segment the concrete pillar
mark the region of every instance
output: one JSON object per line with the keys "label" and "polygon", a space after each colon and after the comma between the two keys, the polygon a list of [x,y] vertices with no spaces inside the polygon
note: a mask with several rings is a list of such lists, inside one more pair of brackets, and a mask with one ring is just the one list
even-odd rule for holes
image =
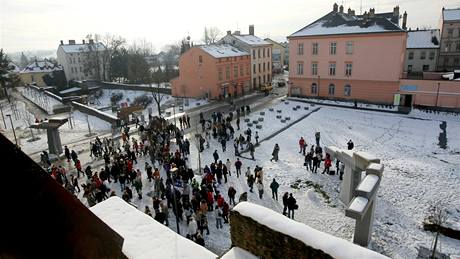
{"label": "concrete pillar", "polygon": [[353,243],[363,246],[363,247],[367,247],[371,239],[374,219],[375,205],[375,200],[370,200],[370,204],[367,206],[369,206],[366,212],[361,220],[356,220],[354,236],[353,241]]}

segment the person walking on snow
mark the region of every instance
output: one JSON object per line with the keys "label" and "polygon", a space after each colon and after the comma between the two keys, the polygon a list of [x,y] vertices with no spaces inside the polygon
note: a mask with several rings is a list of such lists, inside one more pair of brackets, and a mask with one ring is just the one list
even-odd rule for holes
{"label": "person walking on snow", "polygon": [[332,164],[332,162],[330,158],[330,154],[328,153],[326,153],[326,157],[324,165],[325,166],[323,171],[322,173],[323,175],[326,171],[329,175],[330,168]]}
{"label": "person walking on snow", "polygon": [[269,160],[271,161],[275,160],[276,163],[278,160],[279,151],[280,149],[278,144],[275,144],[272,154],[272,158]]}
{"label": "person walking on snow", "polygon": [[257,183],[257,187],[259,194],[259,198],[262,199],[263,197],[264,188],[263,184],[261,180],[260,179]]}
{"label": "person walking on snow", "polygon": [[283,204],[283,215],[287,216],[285,215],[287,215],[286,212],[287,214],[288,203],[289,193],[287,192],[285,192],[282,198]]}
{"label": "person walking on snow", "polygon": [[239,159],[238,157],[236,163],[235,161],[235,166],[236,170],[237,178],[239,178],[239,176],[241,173],[241,171],[242,163]]}
{"label": "person walking on snow", "polygon": [[218,158],[219,160],[219,156],[216,149],[213,154],[213,157],[216,164],[217,164]]}
{"label": "person walking on snow", "polygon": [[229,159],[227,159],[226,164],[226,165],[228,172],[229,176],[231,176],[231,163]]}
{"label": "person walking on snow", "polygon": [[288,217],[294,219],[294,210],[298,208],[298,205],[296,203],[296,199],[292,196],[292,192],[291,194],[290,192],[289,197],[287,200],[288,210]]}
{"label": "person walking on snow", "polygon": [[222,220],[223,214],[223,212],[221,208],[216,205],[215,208],[216,225],[216,228],[218,229],[220,228],[218,227],[223,228]]}
{"label": "person walking on snow", "polygon": [[228,190],[229,201],[230,205],[231,205],[233,201],[233,205],[236,205],[235,200],[236,191],[235,188],[234,189],[231,185]]}
{"label": "person walking on snow", "polygon": [[305,142],[304,138],[302,137],[301,137],[298,143],[299,145],[299,153],[300,153],[304,150]]}
{"label": "person walking on snow", "polygon": [[257,131],[256,130],[255,137],[256,141],[256,145],[260,144],[259,143],[259,136]]}
{"label": "person walking on snow", "polygon": [[275,178],[274,178],[271,184],[270,183],[270,187],[272,192],[272,198],[276,200],[277,202],[278,200],[278,195],[277,193],[279,186],[278,182],[276,182]]}
{"label": "person walking on snow", "polygon": [[347,144],[347,146],[348,150],[352,150],[354,148],[354,144],[352,140],[350,139]]}
{"label": "person walking on snow", "polygon": [[320,146],[320,132],[316,132],[315,135],[316,145],[319,146]]}

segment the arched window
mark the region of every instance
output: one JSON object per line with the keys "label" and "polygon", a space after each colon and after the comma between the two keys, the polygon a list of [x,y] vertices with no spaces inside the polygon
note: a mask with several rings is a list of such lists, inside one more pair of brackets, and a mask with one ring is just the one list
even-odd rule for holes
{"label": "arched window", "polygon": [[328,94],[331,95],[335,95],[335,85],[331,83],[332,84],[329,84],[328,90]]}
{"label": "arched window", "polygon": [[317,84],[316,83],[312,83],[311,88],[311,94],[315,94],[316,96],[317,92]]}
{"label": "arched window", "polygon": [[344,95],[347,96],[351,96],[351,85],[347,84],[344,86]]}

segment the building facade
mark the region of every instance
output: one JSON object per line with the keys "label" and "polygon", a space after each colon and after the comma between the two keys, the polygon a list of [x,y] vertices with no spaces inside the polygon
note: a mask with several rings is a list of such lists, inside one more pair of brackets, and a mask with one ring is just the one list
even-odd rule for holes
{"label": "building facade", "polygon": [[106,48],[102,43],[91,40],[88,42],[82,41],[82,44],[76,44],[75,40],[69,40],[68,44],[64,44],[62,40],[57,51],[57,59],[59,64],[63,67],[67,81],[73,80],[77,81],[88,80],[104,80],[107,76],[107,71],[105,70],[104,59]]}
{"label": "building facade", "polygon": [[249,29],[249,34],[244,35],[237,31],[235,31],[232,35],[231,31],[227,31],[227,35],[222,38],[218,43],[221,44],[230,44],[251,54],[251,89],[257,90],[261,86],[271,82],[272,78],[272,57],[272,44],[254,35],[254,26],[250,24]]}
{"label": "building facade", "polygon": [[[395,7],[393,12],[377,14],[373,8],[361,15],[356,15],[350,8],[346,14],[341,6],[334,5],[333,10],[323,17],[289,36],[289,94],[302,96],[323,98],[356,100],[380,103],[392,103],[394,95],[399,89],[399,80],[402,74],[404,61],[404,53],[406,48],[407,32],[399,26],[399,7]],[[405,19],[402,26],[405,27]]]}
{"label": "building facade", "polygon": [[437,60],[439,52],[440,40],[440,33],[439,29],[432,29],[430,30],[426,30],[408,31],[408,36],[405,57],[404,70],[410,78],[412,73],[416,75],[425,72],[436,71]]}
{"label": "building facade", "polygon": [[281,73],[283,72],[283,68],[285,64],[285,55],[286,53],[285,46],[280,43],[277,42],[266,37],[265,41],[270,43],[273,44],[272,47],[272,72],[275,73]]}
{"label": "building facade", "polygon": [[42,77],[49,74],[51,75],[53,71],[57,71],[62,70],[61,66],[56,65],[45,59],[46,60],[40,61],[35,61],[26,66],[24,69],[19,72],[19,76],[23,84],[35,84],[41,87],[47,86]]}
{"label": "building facade", "polygon": [[441,27],[441,38],[439,54],[437,69],[439,71],[453,71],[456,69],[460,69],[460,9],[445,9],[443,8],[442,12],[440,29]]}
{"label": "building facade", "polygon": [[243,95],[250,90],[251,70],[251,58],[249,53],[234,46],[227,44],[221,44],[217,45],[210,45],[194,46],[180,56],[179,61],[179,76],[171,81],[172,95],[178,97],[207,97],[211,99],[216,99],[229,98]]}

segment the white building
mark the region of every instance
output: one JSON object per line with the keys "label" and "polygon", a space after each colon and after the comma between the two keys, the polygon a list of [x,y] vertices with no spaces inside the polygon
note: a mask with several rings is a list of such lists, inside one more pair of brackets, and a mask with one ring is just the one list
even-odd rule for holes
{"label": "white building", "polygon": [[82,44],[76,44],[74,40],[69,40],[69,44],[64,44],[62,40],[57,51],[57,59],[59,64],[63,66],[67,81],[74,80],[78,81],[85,80],[104,80],[107,76],[107,71],[105,71],[104,58],[103,58],[106,48],[102,43],[98,42],[96,43],[91,40],[87,43],[83,39]]}
{"label": "white building", "polygon": [[440,29],[429,29],[431,30],[426,30],[408,31],[408,37],[406,45],[406,50],[404,70],[409,73],[415,73],[431,71],[435,71],[437,62],[438,55],[440,44]]}
{"label": "white building", "polygon": [[256,89],[260,86],[271,82],[272,78],[272,65],[271,61],[272,49],[272,44],[254,35],[254,25],[249,25],[249,34],[242,35],[239,31],[235,31],[232,35],[231,31],[227,31],[227,35],[222,38],[218,43],[224,43],[233,45],[250,53],[251,53],[251,83],[252,89]]}

